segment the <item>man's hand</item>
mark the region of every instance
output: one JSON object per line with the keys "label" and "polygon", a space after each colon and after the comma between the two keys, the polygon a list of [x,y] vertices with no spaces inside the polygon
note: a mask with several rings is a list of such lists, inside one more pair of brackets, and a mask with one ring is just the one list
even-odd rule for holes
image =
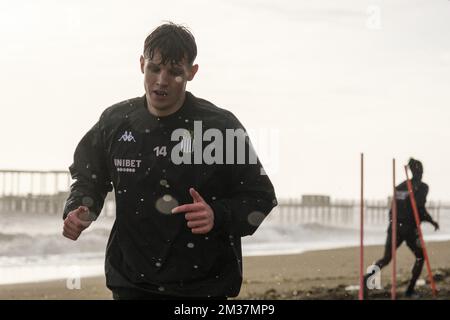
{"label": "man's hand", "polygon": [[172,209],[172,213],[186,213],[185,217],[187,221],[187,226],[191,229],[192,233],[197,234],[205,234],[212,230],[214,223],[214,212],[212,209],[201,196],[194,188],[190,188],[189,191],[193,199],[193,204],[186,204],[176,207]]}
{"label": "man's hand", "polygon": [[440,230],[439,229],[439,224],[438,223],[433,221],[432,224],[434,226],[435,230],[434,231]]}
{"label": "man's hand", "polygon": [[76,209],[70,212],[69,213],[64,221],[63,236],[72,240],[77,240],[83,230],[87,228],[93,222],[88,220],[89,209],[85,206],[81,206]]}

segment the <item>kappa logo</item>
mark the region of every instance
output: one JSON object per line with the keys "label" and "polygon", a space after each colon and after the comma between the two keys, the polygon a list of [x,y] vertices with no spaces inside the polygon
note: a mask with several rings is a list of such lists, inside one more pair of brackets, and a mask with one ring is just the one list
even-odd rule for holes
{"label": "kappa logo", "polygon": [[131,130],[130,132],[126,131],[124,133],[118,141],[131,142],[131,141],[136,142],[135,138],[133,136]]}

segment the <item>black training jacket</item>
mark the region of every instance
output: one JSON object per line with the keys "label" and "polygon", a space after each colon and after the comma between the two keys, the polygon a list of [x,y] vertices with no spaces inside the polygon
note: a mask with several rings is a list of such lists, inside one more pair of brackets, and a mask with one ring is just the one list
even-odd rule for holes
{"label": "black training jacket", "polygon": [[[81,205],[87,205],[94,220],[101,211],[108,192],[114,189],[116,204],[116,217],[106,248],[105,270],[108,288],[113,290],[122,288],[167,295],[200,297],[213,296],[238,296],[242,281],[242,264],[241,237],[253,234],[263,220],[277,204],[274,188],[259,161],[250,163],[248,158],[251,147],[249,140],[242,135],[235,139],[235,147],[212,152],[213,147],[222,145],[214,133],[223,133],[223,145],[226,145],[226,129],[245,129],[233,114],[187,92],[186,99],[182,107],[175,113],[165,117],[157,118],[148,111],[145,95],[116,104],[106,109],[98,121],[82,139],[77,146],[70,172],[74,180],[64,210],[63,217]],[[183,213],[171,214],[170,210],[175,206],[193,202],[189,192],[189,187],[194,187],[215,211],[215,226],[209,233],[202,235],[193,234],[188,226]],[[195,152],[196,132],[194,122],[201,121],[203,134],[208,129],[217,129],[204,136],[203,151],[216,157],[216,163],[204,161],[194,163],[194,155],[199,156],[202,152]],[[238,140],[245,143],[246,157],[245,165],[238,163]],[[192,159],[178,165],[172,162],[172,151],[177,155]],[[171,141],[172,131],[182,128],[188,130],[176,141]],[[219,164],[220,157],[225,164]]]}
{"label": "black training jacket", "polygon": [[[405,228],[414,230],[417,228],[409,194],[406,181],[396,186],[396,195],[397,217],[397,222],[399,226]],[[423,182],[412,181],[413,190],[420,221],[425,221],[432,222],[433,220],[427,211],[426,207],[425,207],[427,199],[429,188],[427,184]],[[392,220],[392,210],[390,210],[390,220]]]}

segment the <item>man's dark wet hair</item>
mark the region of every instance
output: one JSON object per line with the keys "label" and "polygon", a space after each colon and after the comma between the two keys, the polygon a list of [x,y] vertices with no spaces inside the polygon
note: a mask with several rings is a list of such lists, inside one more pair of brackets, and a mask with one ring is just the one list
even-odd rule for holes
{"label": "man's dark wet hair", "polygon": [[192,34],[186,27],[169,22],[159,26],[146,37],[144,44],[144,58],[148,58],[152,59],[156,51],[160,52],[162,59],[161,63],[165,64],[169,62],[172,64],[180,64],[185,57],[189,65],[192,65],[197,55],[197,48],[194,36]]}

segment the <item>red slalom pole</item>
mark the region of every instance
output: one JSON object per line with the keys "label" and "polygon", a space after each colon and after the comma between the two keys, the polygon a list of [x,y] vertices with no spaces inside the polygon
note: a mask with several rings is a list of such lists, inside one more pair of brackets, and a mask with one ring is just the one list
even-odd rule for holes
{"label": "red slalom pole", "polygon": [[420,225],[420,220],[418,211],[414,195],[413,190],[412,184],[409,178],[408,171],[408,166],[405,166],[405,170],[407,179],[407,185],[411,203],[417,228],[418,230],[420,240],[424,256],[427,268],[430,284],[432,291],[433,297],[436,297],[437,293],[435,283],[433,277],[431,268],[422,232]]}
{"label": "red slalom pole", "polygon": [[363,243],[364,225],[364,155],[365,154],[361,153],[361,191],[360,198],[361,196],[360,203],[360,267],[359,274],[360,278],[359,285],[359,300],[364,300],[364,293],[363,295],[364,289],[364,247]]}
{"label": "red slalom pole", "polygon": [[391,299],[396,301],[396,288],[397,284],[396,273],[396,259],[397,237],[397,217],[396,194],[396,185],[395,172],[396,174],[395,167],[395,159],[393,159],[393,186],[392,209],[392,233],[391,237],[392,241],[391,243],[392,267],[392,276]]}

